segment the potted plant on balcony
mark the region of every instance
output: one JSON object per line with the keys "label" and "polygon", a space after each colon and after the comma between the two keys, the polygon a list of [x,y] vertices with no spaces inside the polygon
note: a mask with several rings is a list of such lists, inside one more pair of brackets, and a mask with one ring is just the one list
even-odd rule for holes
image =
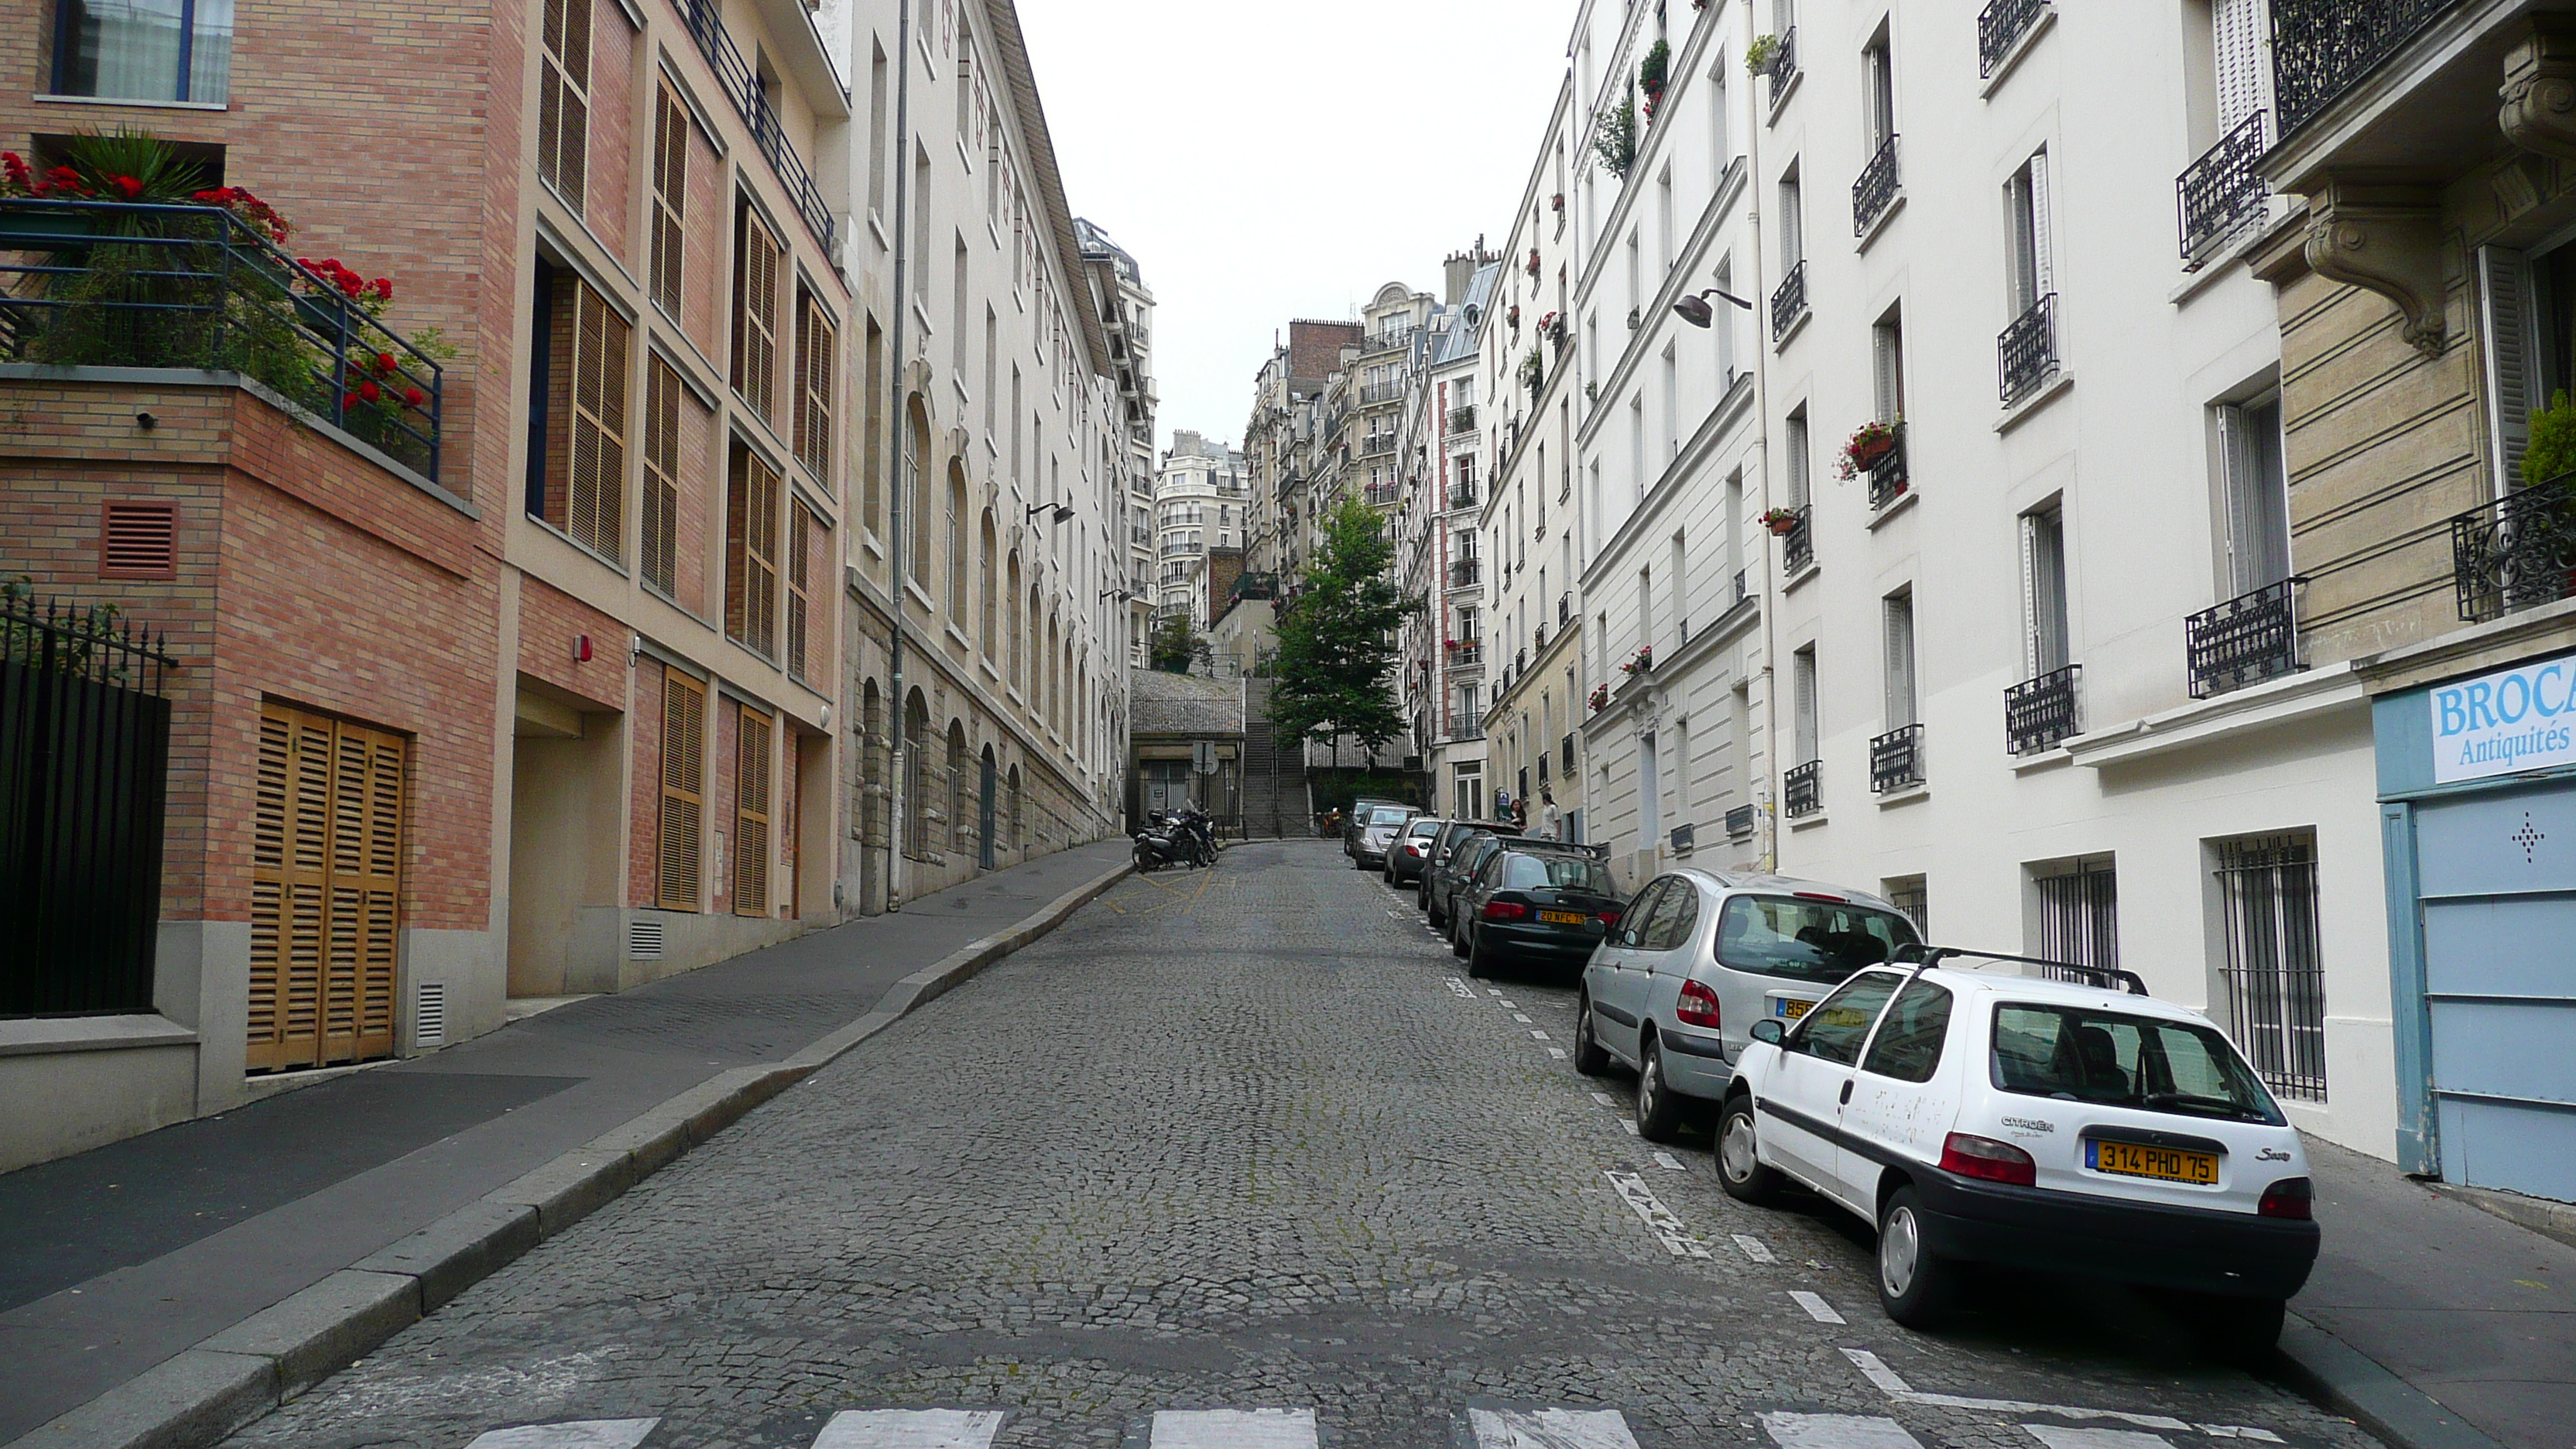
{"label": "potted plant on balcony", "polygon": [[1861,473],[1873,470],[1896,448],[1902,421],[1867,421],[1854,431],[1839,454],[1837,465],[1840,478],[1848,483]]}
{"label": "potted plant on balcony", "polygon": [[1802,511],[1775,506],[1760,515],[1760,520],[1775,536],[1785,536],[1793,530],[1801,519]]}
{"label": "potted plant on balcony", "polygon": [[1651,645],[1640,647],[1630,660],[1623,662],[1620,667],[1623,673],[1631,677],[1651,672],[1653,665],[1653,653]]}
{"label": "potted plant on balcony", "polygon": [[1600,115],[1598,132],[1595,137],[1595,152],[1605,167],[1617,178],[1624,181],[1634,163],[1636,152],[1636,112],[1633,102],[1623,99],[1617,106],[1605,109]]}
{"label": "potted plant on balcony", "polygon": [[1534,344],[1522,361],[1519,371],[1520,381],[1531,391],[1534,401],[1544,386],[1545,366],[1540,349]]}
{"label": "potted plant on balcony", "polygon": [[1558,192],[1552,195],[1551,202],[1551,212],[1561,215],[1565,209],[1566,199],[1564,193]]}
{"label": "potted plant on balcony", "polygon": [[2528,487],[2545,483],[2576,470],[2576,404],[2565,389],[2555,391],[2547,407],[2530,414],[2528,443],[2521,462],[2522,479]]}
{"label": "potted plant on balcony", "polygon": [[1776,34],[1765,34],[1755,38],[1748,46],[1744,56],[1744,64],[1749,73],[1758,75],[1767,73],[1779,54],[1782,44],[1781,38]]}
{"label": "potted plant on balcony", "polygon": [[1596,686],[1589,696],[1588,701],[1590,709],[1597,712],[1605,708],[1609,701],[1609,687],[1605,683]]}
{"label": "potted plant on balcony", "polygon": [[1540,277],[1542,270],[1542,262],[1540,250],[1534,246],[1530,249],[1524,268],[1533,279]]}
{"label": "potted plant on balcony", "polygon": [[1645,98],[1645,116],[1651,122],[1667,84],[1670,50],[1667,40],[1658,39],[1646,53],[1640,65],[1638,80],[1640,90]]}

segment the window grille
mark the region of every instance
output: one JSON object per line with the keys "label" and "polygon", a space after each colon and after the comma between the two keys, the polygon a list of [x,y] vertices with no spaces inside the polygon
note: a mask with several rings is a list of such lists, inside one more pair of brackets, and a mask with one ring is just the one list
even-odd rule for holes
{"label": "window grille", "polygon": [[[2040,939],[2036,955],[2105,969],[2119,966],[2116,873],[2111,860],[2077,862],[2070,868],[2039,876],[2034,883],[2039,897]],[[2077,979],[2061,973],[2050,973],[2065,979]]]}
{"label": "window grille", "polygon": [[2232,1035],[2266,1083],[2282,1095],[2317,1101],[2327,1099],[2324,1039],[2324,974],[2319,939],[2318,889],[2313,835],[2302,833],[2222,842],[2217,871],[2226,925],[2226,958],[2222,971],[2228,995]]}

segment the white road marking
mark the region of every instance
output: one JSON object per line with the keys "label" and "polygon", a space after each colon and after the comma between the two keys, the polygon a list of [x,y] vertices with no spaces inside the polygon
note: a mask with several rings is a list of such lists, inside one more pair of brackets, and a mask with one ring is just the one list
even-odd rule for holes
{"label": "white road marking", "polygon": [[[1870,1351],[1846,1347],[1840,1351],[1882,1392],[1899,1402],[1988,1413],[2016,1415],[2042,1414],[2063,1418],[2108,1420],[2154,1430],[2189,1432],[2195,1427],[2171,1416],[2073,1406],[1918,1392]],[[2270,1432],[2238,1426],[2200,1426],[2200,1431],[2213,1436],[2278,1441]],[[2129,1444],[2128,1449],[2153,1449],[2152,1443]],[[2093,1449],[2115,1449],[2107,1442]],[[2152,1441],[2152,1436],[2135,1436],[2140,1440]],[[2071,1443],[2066,1449],[2082,1449]]]}
{"label": "white road marking", "polygon": [[[1769,1264],[1776,1263],[1777,1259],[1768,1246],[1758,1239],[1741,1233],[1732,1235],[1734,1242],[1749,1259],[1757,1263]],[[1881,1384],[1882,1389],[1886,1389],[1887,1385]],[[1890,1392],[1900,1392],[1891,1388]]]}
{"label": "white road marking", "polygon": [[2198,1425],[2200,1432],[2214,1437],[2246,1439],[2278,1444],[2284,1442],[2278,1435],[2268,1430],[2248,1426]]}
{"label": "white road marking", "polygon": [[1673,1171],[1687,1171],[1686,1166],[1669,1152],[1658,1151],[1653,1154],[1655,1160],[1660,1167]]}
{"label": "white road marking", "polygon": [[1640,1136],[1639,1128],[1633,1120],[1620,1117],[1619,1121],[1624,1130],[1632,1137]]}
{"label": "white road marking", "polygon": [[1489,988],[1487,993],[1490,997],[1499,998],[1503,995],[1501,991]]}
{"label": "white road marking", "polygon": [[2066,1428],[2028,1424],[2021,1426],[2049,1449],[2172,1449],[2171,1443],[2160,1436],[2132,1430],[2088,1428]]}
{"label": "white road marking", "polygon": [[1498,999],[1496,1004],[1506,1009],[1516,1009],[1515,1003],[1508,999]]}
{"label": "white road marking", "polygon": [[[1874,1354],[1869,1351],[1845,1347],[1841,1352],[1880,1390],[1891,1397],[1909,1397],[1914,1392],[1908,1383]],[[1738,1245],[1748,1245],[1752,1241],[1738,1234]],[[1762,1256],[1767,1259],[1767,1248]]]}
{"label": "white road marking", "polygon": [[1469,1425],[1479,1449],[1637,1449],[1636,1441],[1618,1410],[1569,1410],[1550,1408],[1532,1411],[1477,1409],[1468,1410]]}
{"label": "white road marking", "polygon": [[1921,1449],[1919,1442],[1893,1418],[1829,1414],[1765,1413],[1760,1416],[1766,1432],[1781,1449]]}
{"label": "white road marking", "polygon": [[1552,1059],[1563,1060],[1567,1058],[1566,1050],[1559,1047],[1551,1046],[1546,1049]]}
{"label": "white road marking", "polygon": [[1153,1449],[1317,1449],[1318,1435],[1314,1410],[1308,1409],[1158,1411],[1153,1416],[1150,1443]]}
{"label": "white road marking", "polygon": [[1800,1290],[1791,1290],[1789,1295],[1815,1322],[1839,1325],[1846,1323],[1845,1319],[1820,1296],[1812,1292]]}
{"label": "white road marking", "polygon": [[1000,1410],[855,1410],[836,1413],[815,1441],[811,1449],[989,1449],[1005,1416]]}
{"label": "white road marking", "polygon": [[1690,1236],[1681,1220],[1654,1195],[1641,1177],[1633,1173],[1605,1170],[1604,1174],[1620,1197],[1673,1255],[1706,1259],[1711,1255],[1705,1244]]}
{"label": "white road marking", "polygon": [[1474,992],[1462,981],[1454,977],[1447,979],[1447,985],[1454,994],[1465,999],[1474,999]]}
{"label": "white road marking", "polygon": [[498,1429],[479,1435],[467,1449],[632,1449],[659,1424],[658,1418],[581,1421]]}
{"label": "white road marking", "polygon": [[1530,1033],[1531,1037],[1535,1040],[1543,1042],[1552,1040],[1546,1031],[1534,1029]]}
{"label": "white road marking", "polygon": [[1530,1024],[1533,1019],[1526,1014],[1519,1012],[1513,1012],[1513,1019],[1523,1024]]}
{"label": "white road marking", "polygon": [[1602,1107],[1615,1109],[1617,1104],[1614,1098],[1605,1092],[1594,1091],[1589,1094],[1595,1102]]}

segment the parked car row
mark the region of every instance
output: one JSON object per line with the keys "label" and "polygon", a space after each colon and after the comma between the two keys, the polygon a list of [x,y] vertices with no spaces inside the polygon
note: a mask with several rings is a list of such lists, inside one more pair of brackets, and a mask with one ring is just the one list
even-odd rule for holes
{"label": "parked car row", "polygon": [[1657,877],[1623,901],[1600,855],[1583,846],[1520,837],[1508,824],[1431,821],[1417,870],[1417,901],[1479,977],[1508,960],[1580,968],[1574,1065],[1587,1075],[1634,1071],[1638,1135],[1661,1144],[1712,1124],[1719,1181],[1734,1198],[1771,1205],[1793,1182],[1876,1228],[1878,1293],[1891,1319],[1921,1329],[1944,1319],[1965,1270],[1989,1265],[2112,1280],[2165,1295],[2212,1353],[2239,1360],[2268,1353],[2319,1251],[2306,1160],[2298,1135],[2226,1034],[2196,1010],[2153,998],[2132,973],[1929,946],[1894,903],[1872,894],[1794,878],[1682,868]]}

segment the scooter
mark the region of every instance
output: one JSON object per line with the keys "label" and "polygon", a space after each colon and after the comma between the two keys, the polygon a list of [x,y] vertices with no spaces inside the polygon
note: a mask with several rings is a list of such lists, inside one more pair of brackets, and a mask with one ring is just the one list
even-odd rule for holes
{"label": "scooter", "polygon": [[1149,814],[1149,829],[1136,835],[1134,857],[1137,870],[1147,872],[1174,865],[1205,867],[1213,864],[1216,856],[1210,825],[1205,815],[1187,807],[1170,813],[1158,811]]}

